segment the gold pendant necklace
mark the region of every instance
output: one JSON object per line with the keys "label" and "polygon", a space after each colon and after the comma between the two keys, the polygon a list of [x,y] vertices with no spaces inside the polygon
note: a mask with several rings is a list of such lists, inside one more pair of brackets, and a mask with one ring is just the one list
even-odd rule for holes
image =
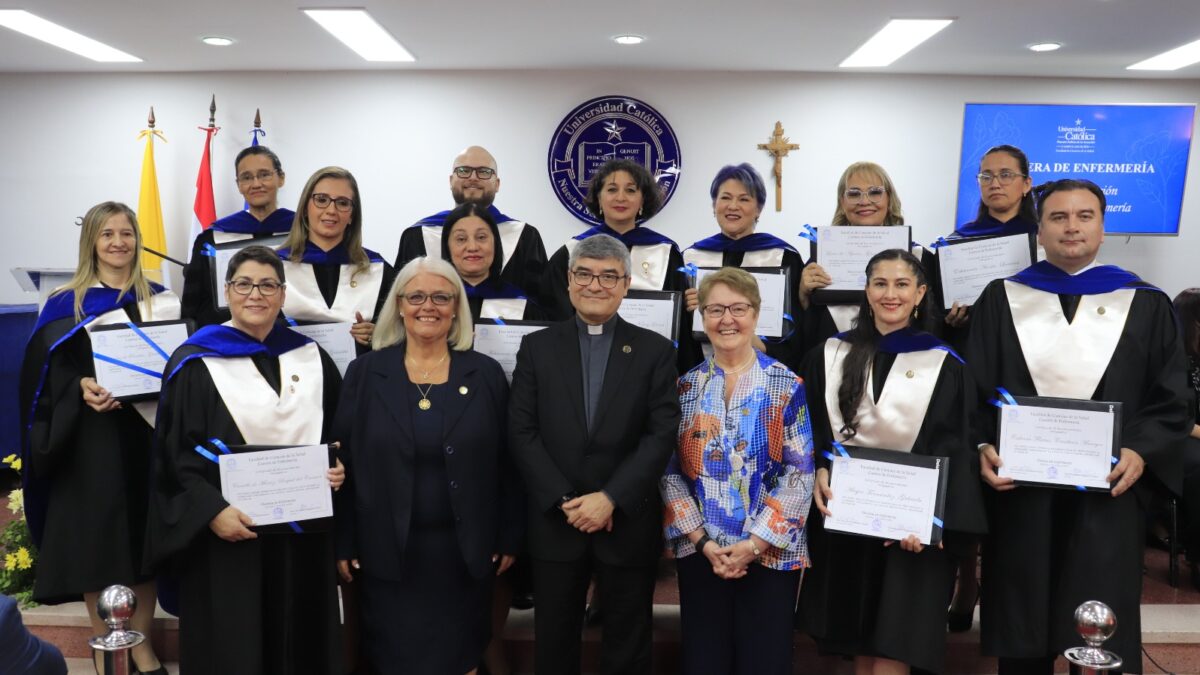
{"label": "gold pendant necklace", "polygon": [[[419,410],[426,411],[432,408],[432,403],[428,396],[434,384],[429,381],[431,372],[442,364],[449,355],[448,351],[434,366],[429,369],[422,372],[422,378],[428,386],[425,390],[422,390],[420,384],[414,383],[421,395],[421,399],[418,402]],[[412,363],[414,369],[417,367],[415,363],[406,357],[406,361]]]}

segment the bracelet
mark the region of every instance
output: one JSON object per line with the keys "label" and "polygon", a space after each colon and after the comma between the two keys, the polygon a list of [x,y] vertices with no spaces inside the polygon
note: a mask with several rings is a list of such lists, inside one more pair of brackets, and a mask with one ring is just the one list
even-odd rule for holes
{"label": "bracelet", "polygon": [[703,550],[706,544],[713,540],[705,533],[696,541],[694,545],[697,552],[703,553]]}

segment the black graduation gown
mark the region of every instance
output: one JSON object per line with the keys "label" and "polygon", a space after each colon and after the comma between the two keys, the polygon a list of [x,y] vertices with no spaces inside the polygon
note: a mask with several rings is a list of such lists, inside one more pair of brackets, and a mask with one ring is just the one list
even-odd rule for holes
{"label": "black graduation gown", "polygon": [[[1123,657],[1125,673],[1141,673],[1140,605],[1143,545],[1143,480],[1117,499],[1105,493],[1023,487],[1000,494],[986,487],[990,534],[982,547],[981,622],[983,654],[1024,659],[1051,656],[1080,643],[1072,615],[1079,604],[1092,599],[1107,603],[1119,618],[1120,628],[1103,646]],[[1155,471],[1175,460],[1175,442],[1186,435],[1192,424],[1187,407],[1186,361],[1169,298],[1159,291],[1137,290],[1124,329],[1106,371],[1091,399],[1123,402],[1122,445],[1138,452]],[[996,395],[995,387],[1004,387],[1014,396],[1037,395],[1015,330],[1003,279],[991,282],[973,308],[966,356],[983,402]],[[996,442],[996,411],[984,403],[979,409],[978,442]]]}
{"label": "black graduation gown", "polygon": [[[944,665],[946,610],[955,579],[955,563],[947,551],[927,546],[919,555],[903,551],[897,544],[887,547],[878,539],[824,531],[823,517],[814,505],[807,525],[812,566],[803,579],[797,625],[813,637],[822,651],[858,656],[878,656],[898,660],[927,671],[940,672]],[[968,423],[974,411],[974,384],[966,366],[947,354],[932,393],[928,411],[913,446],[913,454],[949,457],[950,475],[946,500],[944,546],[952,549],[965,534],[982,532],[986,526],[978,475],[978,457]],[[817,467],[829,468],[831,462],[821,454],[830,448],[833,437],[825,401],[826,374],[823,349],[815,349],[807,356],[802,371],[812,423]],[[877,400],[897,356],[879,351],[873,363],[874,396]]]}
{"label": "black graduation gown", "polygon": [[[84,592],[97,592],[112,584],[134,585],[150,579],[140,571],[146,518],[148,464],[153,431],[131,404],[102,414],[90,409],[81,398],[80,379],[95,376],[90,339],[86,330],[80,329],[51,353],[49,348],[76,326],[73,316],[49,322],[32,335],[26,348],[20,376],[20,403],[23,435],[27,427],[31,460],[25,468],[45,484],[47,508],[38,546],[39,555],[33,597],[40,604],[56,604],[81,600]],[[45,382],[34,408],[34,398],[47,354],[51,355]],[[123,308],[131,321],[141,321],[136,302]]]}
{"label": "black graduation gown", "polygon": [[[341,672],[341,647],[332,532],[276,533],[259,532],[257,539],[233,543],[219,539],[207,525],[227,504],[220,494],[216,465],[193,450],[214,437],[231,446],[245,442],[201,359],[192,359],[164,386],[157,423],[152,493],[147,534],[147,561],[179,579],[181,672],[185,673],[264,675],[325,674]],[[324,425],[323,440],[328,442],[341,381],[337,367],[322,349]],[[265,355],[251,356],[258,370],[277,392],[280,386],[279,359]],[[166,370],[170,374],[185,355],[201,350],[187,344],[174,353]]]}
{"label": "black graduation gown", "polygon": [[[536,303],[531,300],[527,300],[521,320],[528,321],[548,321],[547,315]],[[479,297],[469,297],[468,302],[473,322],[477,322],[480,320],[484,299]]]}
{"label": "black graduation gown", "polygon": [[[567,285],[567,278],[570,253],[565,245],[557,250],[547,264],[541,287],[542,295],[541,307],[551,321],[562,321],[574,315],[574,309],[570,301]],[[686,372],[704,360],[703,354],[690,329],[692,324],[692,312],[688,312],[681,298],[678,320],[679,332],[677,366],[679,372]],[[661,290],[682,292],[691,286],[686,274],[678,270],[684,266],[682,254],[674,244],[670,250],[667,265],[668,270]]]}
{"label": "black graduation gown", "polygon": [[[342,265],[333,263],[309,263],[312,267],[318,288],[327,307],[331,307],[336,299]],[[387,299],[396,275],[396,268],[384,261],[383,275],[373,317],[363,317],[370,321],[376,321]],[[360,356],[372,350],[370,345],[365,345],[356,342],[356,354]],[[354,317],[347,317],[345,320],[353,322]],[[298,321],[302,325],[310,322]]]}
{"label": "black graduation gown", "polygon": [[[526,222],[512,254],[500,275],[501,280],[523,289],[533,298],[539,297],[539,286],[547,260],[543,241],[537,229]],[[427,252],[422,231],[424,225],[416,224],[405,229],[401,235],[395,265],[397,270],[413,259],[427,255],[438,256],[437,251],[431,254]]]}

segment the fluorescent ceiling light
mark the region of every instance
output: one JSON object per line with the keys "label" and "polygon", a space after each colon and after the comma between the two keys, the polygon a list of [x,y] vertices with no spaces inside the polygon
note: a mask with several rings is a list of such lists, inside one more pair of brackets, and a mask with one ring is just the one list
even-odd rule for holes
{"label": "fluorescent ceiling light", "polygon": [[367,61],[384,62],[412,62],[416,59],[363,9],[304,9],[305,13],[335,37]]}
{"label": "fluorescent ceiling light", "polygon": [[838,66],[843,68],[866,67],[882,67],[887,66],[952,23],[953,19],[922,20],[893,19],[882,29],[868,40]]}
{"label": "fluorescent ceiling light", "polygon": [[1028,49],[1035,52],[1044,52],[1055,51],[1061,48],[1063,44],[1056,42],[1046,42],[1042,43],[1029,44]]}
{"label": "fluorescent ceiling light", "polygon": [[613,37],[612,40],[618,44],[623,45],[637,45],[643,43],[645,39],[643,36],[630,34],[618,35]]}
{"label": "fluorescent ceiling light", "polygon": [[1152,70],[1173,71],[1200,62],[1200,40],[1181,46],[1127,67],[1128,70]]}
{"label": "fluorescent ceiling light", "polygon": [[23,10],[0,10],[0,25],[68,51],[98,62],[143,62],[140,58],[126,53],[39,17]]}
{"label": "fluorescent ceiling light", "polygon": [[227,37],[217,36],[207,36],[201,38],[201,41],[206,44],[212,46],[229,46],[235,43],[233,39]]}

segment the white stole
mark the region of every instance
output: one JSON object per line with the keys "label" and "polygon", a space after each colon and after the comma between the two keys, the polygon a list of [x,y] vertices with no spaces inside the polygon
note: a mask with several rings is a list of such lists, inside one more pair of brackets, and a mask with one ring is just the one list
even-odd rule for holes
{"label": "white stole", "polygon": [[283,312],[287,317],[301,321],[322,322],[355,322],[355,312],[360,312],[367,321],[373,319],[384,275],[384,262],[371,263],[366,272],[360,272],[355,264],[341,265],[336,295],[332,306],[327,306],[317,283],[312,264],[284,260],[287,288]]}
{"label": "white stole", "polygon": [[842,366],[844,357],[849,353],[850,345],[836,338],[829,338],[824,345],[826,383],[825,388],[825,401],[830,424],[835,440],[860,446],[905,451],[911,451],[925,418],[942,365],[948,353],[940,349],[935,349],[898,354],[890,370],[877,402],[873,397],[873,364],[867,363],[867,379],[857,411],[857,434],[849,440],[839,431],[845,423],[838,404],[838,393],[842,380]]}
{"label": "white stole", "polygon": [[232,242],[252,239],[255,235],[243,233],[224,232],[222,231],[214,230],[213,233],[214,244],[222,244]]}
{"label": "white stole", "polygon": [[[503,255],[502,270],[506,268],[514,253],[526,223],[516,220],[511,220],[496,224],[500,237]],[[421,230],[427,256],[440,258],[441,248],[441,241],[444,225],[428,226],[422,225]]]}
{"label": "white stole", "polygon": [[[174,292],[167,290],[151,296],[145,301],[138,303],[139,314],[143,322],[180,320],[181,316],[181,303],[179,298]],[[122,307],[98,316],[84,328],[90,334],[92,329],[99,326],[129,323],[129,317]],[[147,424],[153,427],[156,419],[158,399],[132,402],[134,408]]]}
{"label": "white stole", "polygon": [[281,389],[278,395],[263,377],[250,357],[200,357],[210,374],[219,394],[247,445],[314,445],[320,443],[324,416],[323,401],[324,388],[322,363],[316,343],[309,343],[279,356]]}
{"label": "white stole", "polygon": [[1124,329],[1136,289],[1120,289],[1107,293],[1081,296],[1072,322],[1067,323],[1058,294],[1038,290],[1012,281],[1005,281],[1005,288],[1013,321],[1024,358],[1038,395],[1088,400],[1092,397],[1108,367]]}
{"label": "white stole", "polygon": [[832,318],[839,333],[849,331],[853,326],[853,322],[859,317],[859,305],[852,305],[839,304],[826,306]]}
{"label": "white stole", "polygon": [[525,298],[495,298],[491,299],[484,299],[481,304],[480,319],[523,320],[527,302]]}
{"label": "white stole", "polygon": [[[744,254],[741,267],[782,267],[785,248],[774,248],[755,251],[749,251]],[[702,250],[692,248],[682,252],[685,263],[693,264],[699,267],[718,268],[723,266],[723,252]]]}

